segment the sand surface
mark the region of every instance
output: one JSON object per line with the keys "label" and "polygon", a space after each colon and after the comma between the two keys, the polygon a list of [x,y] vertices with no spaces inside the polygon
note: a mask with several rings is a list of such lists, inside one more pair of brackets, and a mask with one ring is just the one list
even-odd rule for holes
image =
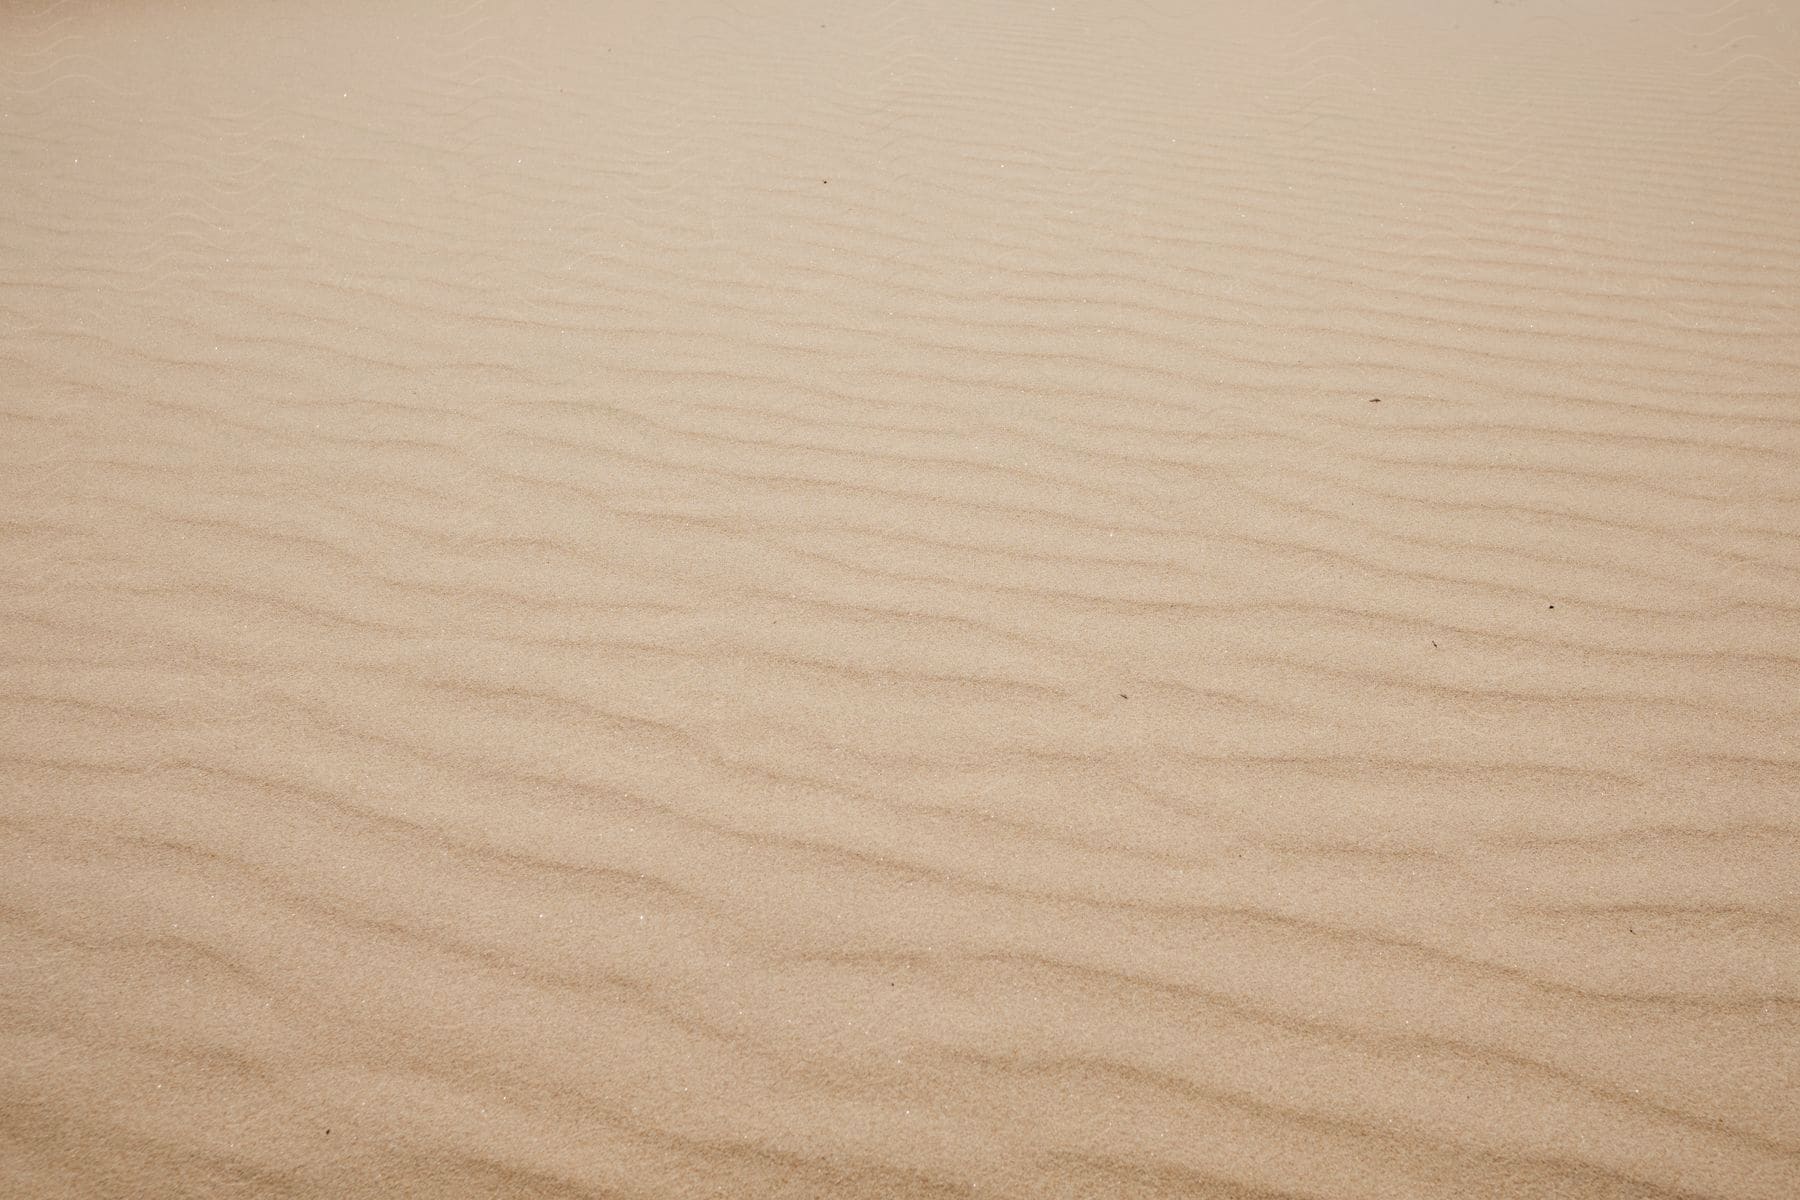
{"label": "sand surface", "polygon": [[1800,1184],[1800,5],[1469,0],[1252,5],[1155,2],[192,3],[3,2],[0,36],[0,1196],[119,1196],[1721,1198],[1792,1200]]}

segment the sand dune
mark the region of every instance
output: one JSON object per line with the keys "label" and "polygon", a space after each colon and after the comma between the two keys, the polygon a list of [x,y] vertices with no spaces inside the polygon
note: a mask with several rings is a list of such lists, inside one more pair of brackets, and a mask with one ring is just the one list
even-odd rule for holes
{"label": "sand dune", "polygon": [[40,4],[0,7],[0,1184],[5,1196],[1180,1197],[1792,1197],[1800,1193],[1800,21],[1792,5],[1374,1],[1263,6],[1108,0],[1044,3]]}

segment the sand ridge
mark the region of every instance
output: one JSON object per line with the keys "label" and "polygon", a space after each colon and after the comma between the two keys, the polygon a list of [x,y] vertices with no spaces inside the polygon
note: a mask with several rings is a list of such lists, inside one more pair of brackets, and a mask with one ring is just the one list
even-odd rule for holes
{"label": "sand ridge", "polygon": [[1298,3],[1231,11],[1165,2],[575,5],[103,6],[60,2],[0,12],[0,1192],[22,1195],[1788,1197],[1800,1187],[1800,394],[1800,22],[1756,4]]}

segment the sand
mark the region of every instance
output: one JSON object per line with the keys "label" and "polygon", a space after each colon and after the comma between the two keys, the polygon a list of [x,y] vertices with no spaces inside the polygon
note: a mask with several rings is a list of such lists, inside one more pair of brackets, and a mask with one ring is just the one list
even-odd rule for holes
{"label": "sand", "polygon": [[0,1196],[159,1196],[1790,1198],[1800,1193],[1800,17],[1787,2],[985,3],[26,3],[0,12]]}

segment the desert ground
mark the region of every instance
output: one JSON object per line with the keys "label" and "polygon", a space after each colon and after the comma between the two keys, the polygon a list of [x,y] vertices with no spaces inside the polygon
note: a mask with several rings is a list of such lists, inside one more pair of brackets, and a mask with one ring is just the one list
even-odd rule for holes
{"label": "desert ground", "polygon": [[8,1197],[1203,1198],[1210,1200],[1791,1199],[1800,1194],[1800,4],[1595,0],[625,2],[0,0],[0,1194]]}

